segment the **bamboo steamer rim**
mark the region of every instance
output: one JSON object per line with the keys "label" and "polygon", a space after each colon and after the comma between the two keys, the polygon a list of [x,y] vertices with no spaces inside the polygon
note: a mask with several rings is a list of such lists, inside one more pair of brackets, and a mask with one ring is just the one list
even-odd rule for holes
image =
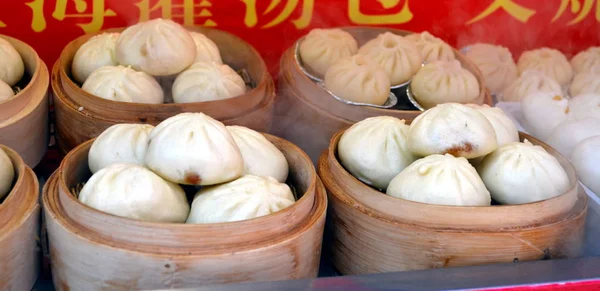
{"label": "bamboo steamer rim", "polygon": [[[570,182],[569,189],[561,195],[545,200],[519,205],[469,206],[450,206],[429,204],[411,201],[387,195],[368,186],[354,177],[342,166],[337,157],[337,145],[345,129],[337,133],[332,137],[328,150],[324,152],[319,161],[319,174],[328,190],[343,198],[354,201],[354,207],[366,214],[386,221],[425,227],[442,231],[454,231],[458,230],[468,232],[488,231],[509,232],[517,228],[554,224],[566,219],[579,200],[583,199],[587,210],[587,196],[580,194],[583,190],[579,184],[576,173],[572,165],[558,152],[539,140],[519,131],[520,138],[528,140],[535,145],[540,145],[557,159],[567,174]],[[450,219],[440,219],[445,217]],[[336,188],[332,189],[333,184]]]}
{"label": "bamboo steamer rim", "polygon": [[[306,103],[310,103],[328,113],[346,119],[349,115],[357,119],[350,119],[350,121],[357,121],[371,116],[390,115],[404,115],[408,114],[416,116],[423,112],[418,110],[408,110],[386,109],[364,106],[356,106],[345,104],[339,101],[335,100],[325,92],[314,82],[307,76],[302,71],[294,56],[297,43],[305,37],[300,37],[284,54],[281,60],[281,72],[283,77],[288,83],[292,84],[296,83],[296,87],[317,92],[323,92],[320,95],[331,97],[328,102],[323,102],[322,96],[315,96],[318,94],[304,94],[296,92],[299,97]],[[379,34],[386,32],[391,32],[398,35],[404,36],[416,33],[411,31],[380,27],[374,27],[355,26],[351,27],[338,27],[351,34],[358,43],[359,47],[366,42],[360,39],[366,39],[371,40]],[[470,71],[477,78],[480,88],[479,96],[475,103],[480,105],[483,104],[493,105],[493,101],[491,95],[486,87],[483,75],[477,66],[457,50],[452,47],[457,61],[461,63],[462,67]]]}
{"label": "bamboo steamer rim", "polygon": [[[128,27],[112,28],[80,36],[68,43],[62,51],[54,67],[58,66],[58,71],[53,70],[53,78],[56,74],[57,87],[53,81],[53,88],[56,95],[60,94],[63,99],[68,98],[74,103],[96,117],[102,116],[109,121],[122,118],[128,123],[132,119],[126,119],[132,111],[147,116],[140,119],[140,121],[148,120],[152,121],[155,115],[166,115],[158,119],[159,121],[177,113],[186,112],[197,112],[201,111],[218,119],[228,119],[237,117],[242,112],[248,112],[261,105],[264,99],[270,98],[255,92],[274,92],[272,81],[265,63],[258,51],[252,46],[237,36],[221,30],[204,27],[190,26],[185,26],[189,31],[200,32],[212,40],[213,35],[223,35],[238,45],[242,43],[249,52],[244,54],[245,60],[254,57],[254,61],[259,67],[245,69],[260,72],[258,79],[252,78],[257,87],[252,88],[241,95],[226,99],[210,101],[185,103],[172,103],[152,104],[128,102],[122,102],[104,99],[91,94],[85,91],[71,79],[66,70],[70,71],[73,58],[79,47],[92,37],[104,33],[121,32]],[[222,53],[224,49],[219,47],[225,65],[228,55]],[[223,110],[223,108],[234,108],[237,110]]]}
{"label": "bamboo steamer rim", "polygon": [[[25,74],[31,73],[31,78],[27,85],[11,98],[0,102],[0,106],[3,110],[0,110],[0,126],[7,126],[15,122],[20,118],[14,118],[21,113],[32,100],[34,87],[38,87],[47,88],[49,83],[47,68],[35,50],[30,46],[24,42],[9,36],[0,34],[0,37],[9,42],[18,52],[24,64]],[[35,60],[33,64],[30,63],[28,59],[33,59]],[[33,71],[29,72],[29,67],[33,67]],[[44,67],[46,72],[44,79]],[[33,110],[31,107],[29,112]]]}
{"label": "bamboo steamer rim", "polygon": [[6,146],[0,144],[0,148],[5,151],[11,160],[15,174],[16,180],[11,190],[7,195],[4,201],[0,205],[0,242],[2,241],[21,225],[30,215],[36,209],[38,198],[39,184],[32,170],[28,168],[17,152]]}
{"label": "bamboo steamer rim", "polygon": [[[81,203],[72,195],[68,187],[65,173],[69,171],[68,163],[78,154],[84,153],[87,158],[87,152],[93,140],[80,145],[67,155],[56,172],[44,188],[43,202],[55,219],[60,220],[63,226],[79,236],[85,236],[86,240],[143,253],[159,253],[170,256],[177,255],[205,255],[220,252],[242,251],[269,246],[289,241],[300,235],[325,215],[327,204],[323,186],[308,156],[294,145],[287,141],[270,135],[264,134],[272,142],[289,146],[290,151],[301,156],[303,165],[297,168],[308,171],[310,181],[304,194],[290,207],[269,215],[248,220],[236,222],[205,224],[186,224],[147,222],[116,216],[99,211]],[[95,225],[90,222],[102,223],[112,227],[124,226],[128,229],[138,229],[138,232],[149,234],[148,242],[127,242],[126,239],[137,240],[136,236],[131,236],[131,232],[123,231],[123,238],[112,239],[119,234],[111,233],[102,235],[102,226]],[[222,234],[212,242],[204,243],[198,239],[217,234]],[[240,230],[249,234],[256,233],[261,237],[253,240],[238,234]],[[69,190],[69,195],[63,195],[60,188]],[[82,223],[76,218],[88,220]],[[265,227],[271,223],[277,227]],[[290,223],[299,222],[290,227]],[[289,153],[285,152],[286,159]],[[187,235],[191,237],[181,237]]]}

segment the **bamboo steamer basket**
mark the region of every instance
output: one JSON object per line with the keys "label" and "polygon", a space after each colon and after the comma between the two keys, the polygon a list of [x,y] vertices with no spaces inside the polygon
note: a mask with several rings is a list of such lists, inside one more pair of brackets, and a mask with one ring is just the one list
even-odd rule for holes
{"label": "bamboo steamer basket", "polygon": [[25,67],[24,78],[18,84],[22,89],[12,98],[0,103],[0,142],[16,151],[29,167],[34,167],[39,163],[46,152],[49,138],[48,113],[48,97],[49,75],[46,65],[39,57],[33,48],[23,42],[11,37],[0,35],[0,37],[8,41],[18,52],[23,60]]}
{"label": "bamboo steamer basket", "polygon": [[80,203],[70,190],[91,175],[88,168],[87,155],[92,141],[83,143],[67,155],[59,168],[46,185],[43,192],[44,213],[48,231],[53,278],[56,290],[129,290],[195,287],[199,285],[254,281],[289,280],[317,276],[319,264],[323,231],[327,206],[326,193],[308,156],[297,147],[289,142],[273,136],[264,135],[284,153],[290,166],[288,182],[293,186],[300,197],[296,203],[285,209],[270,215],[240,222],[190,225],[142,222],[103,213]]}
{"label": "bamboo steamer basket", "polygon": [[[399,110],[350,105],[340,102],[332,97],[317,84],[305,75],[295,59],[295,44],[282,55],[278,83],[278,97],[275,107],[275,120],[273,128],[274,133],[300,146],[316,163],[322,151],[326,149],[332,135],[340,130],[366,118],[376,116],[387,115],[409,120],[416,118],[422,112],[417,110]],[[350,33],[356,39],[359,46],[376,37],[380,34],[389,31],[399,35],[407,35],[413,32],[387,28],[369,27],[346,27],[342,29]],[[474,74],[482,89],[476,103],[493,105],[491,96],[485,85],[482,73],[471,61],[455,50],[456,59],[461,62],[462,66]]]}
{"label": "bamboo steamer basket", "polygon": [[38,181],[33,171],[26,165],[17,152],[1,144],[0,148],[4,150],[12,161],[15,172],[15,180],[11,191],[0,204],[0,290],[32,290],[39,273],[39,232],[40,206],[38,200],[39,186]]}
{"label": "bamboo steamer basket", "polygon": [[71,65],[75,54],[81,45],[93,36],[105,32],[122,32],[124,28],[109,29],[96,33],[84,35],[72,41],[65,47],[53,68],[51,84],[54,93],[57,139],[58,148],[65,154],[76,146],[88,140],[97,136],[107,128],[117,123],[146,123],[155,125],[168,118],[183,112],[202,112],[228,125],[240,125],[264,132],[268,132],[272,123],[274,100],[274,84],[265,64],[260,55],[253,47],[236,36],[220,30],[201,27],[187,27],[191,31],[201,32],[216,43],[219,48],[224,63],[230,65],[235,71],[245,69],[256,87],[237,97],[217,101],[176,104],[148,104],[119,102],[103,99],[83,91],[79,85],[75,83],[71,77]]}
{"label": "bamboo steamer basket", "polygon": [[520,137],[543,147],[551,154],[556,157],[567,173],[571,184],[570,189],[562,195],[546,200],[529,204],[481,207],[441,206],[414,202],[389,196],[365,185],[344,169],[337,159],[337,145],[342,131],[332,137],[330,147],[321,157],[319,163],[319,174],[327,190],[330,203],[333,228],[332,257],[334,266],[343,274],[364,274],[510,262],[557,258],[573,258],[581,255],[584,236],[584,227],[587,211],[587,196],[579,184],[576,174],[571,164],[555,150],[529,135],[521,133]]}

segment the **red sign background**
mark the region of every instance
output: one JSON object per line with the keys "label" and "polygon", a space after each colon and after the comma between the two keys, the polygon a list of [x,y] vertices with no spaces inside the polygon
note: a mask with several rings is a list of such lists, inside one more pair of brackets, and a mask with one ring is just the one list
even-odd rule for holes
{"label": "red sign background", "polygon": [[557,48],[569,55],[599,43],[600,0],[484,0],[478,1],[462,0],[230,0],[4,0],[0,2],[0,33],[16,37],[32,45],[49,65],[53,64],[65,44],[79,35],[104,28],[127,26],[148,18],[170,18],[181,23],[211,26],[237,34],[256,47],[262,54],[272,72],[276,70],[281,53],[299,37],[305,34],[312,28],[354,25],[371,25],[386,26],[415,31],[427,30],[458,47],[478,41],[497,43],[509,47],[516,58],[524,50],[545,46]]}

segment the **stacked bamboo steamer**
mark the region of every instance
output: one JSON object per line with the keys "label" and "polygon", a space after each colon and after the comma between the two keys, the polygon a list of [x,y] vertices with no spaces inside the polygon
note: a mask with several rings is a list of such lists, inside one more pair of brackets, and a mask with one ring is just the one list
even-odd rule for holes
{"label": "stacked bamboo steamer", "polygon": [[215,101],[173,104],[147,104],[118,102],[99,98],[82,90],[73,80],[71,65],[78,49],[93,36],[107,32],[122,32],[124,28],[109,29],[97,33],[84,35],[72,41],[65,47],[53,68],[51,85],[55,96],[54,100],[56,121],[57,143],[62,153],[66,153],[78,145],[96,136],[112,125],[120,123],[146,123],[155,125],[167,118],[183,112],[202,112],[228,125],[240,125],[264,132],[269,132],[272,121],[274,94],[274,85],[265,64],[260,55],[252,46],[236,36],[220,30],[200,27],[187,27],[188,30],[202,33],[218,46],[224,63],[238,71],[246,70],[252,89],[237,97]]}
{"label": "stacked bamboo steamer", "polygon": [[556,158],[567,174],[570,185],[568,191],[556,197],[537,202],[518,205],[506,205],[482,207],[448,206],[418,203],[386,195],[366,185],[354,177],[341,165],[336,152],[343,130],[334,135],[327,151],[321,156],[318,168],[320,176],[328,192],[333,224],[333,264],[342,274],[363,274],[497,263],[559,258],[571,258],[581,255],[584,236],[584,228],[587,211],[587,196],[578,182],[577,176],[571,164],[560,153],[533,137],[520,132],[520,140],[527,139],[535,145],[539,145]]}
{"label": "stacked bamboo steamer", "polygon": [[49,138],[48,113],[48,97],[49,73],[45,64],[30,46],[16,39],[1,34],[0,37],[7,41],[17,50],[23,61],[25,68],[25,75],[17,85],[20,89],[14,97],[0,103],[0,143],[12,148],[20,155],[28,166],[35,167],[40,161],[46,152]]}
{"label": "stacked bamboo steamer", "polygon": [[53,279],[57,290],[99,290],[104,289],[119,290],[191,287],[201,285],[252,281],[289,280],[316,276],[318,271],[327,202],[325,191],[308,156],[292,143],[267,134],[263,135],[283,153],[289,166],[288,183],[294,187],[299,198],[293,205],[272,214],[244,221],[208,224],[174,224],[145,222],[106,214],[81,203],[75,196],[75,188],[90,177],[88,165],[88,154],[93,140],[83,143],[67,154],[57,172],[50,178],[43,191],[43,201],[46,225],[48,230]]}
{"label": "stacked bamboo steamer", "polygon": [[1,276],[0,283],[0,290],[28,290],[32,289],[37,279],[39,272],[39,234],[40,208],[38,200],[39,187],[37,179],[33,171],[25,163],[16,151],[2,145],[0,148],[7,154],[11,161],[14,169],[14,181],[11,190],[6,197],[0,200],[0,263],[0,272]]}
{"label": "stacked bamboo steamer", "polygon": [[[345,104],[333,98],[309,77],[303,71],[297,59],[296,44],[283,53],[281,60],[280,72],[278,80],[278,97],[275,107],[275,121],[272,131],[277,135],[287,139],[298,145],[309,154],[312,160],[316,163],[320,155],[327,147],[331,136],[340,130],[354,123],[369,117],[385,115],[411,120],[422,112],[417,110],[385,109]],[[368,27],[348,27],[342,29],[353,36],[359,47],[382,33],[391,32],[398,35],[405,36],[413,32],[386,28]],[[492,99],[489,91],[485,88],[483,76],[477,67],[459,52],[454,50],[455,56],[462,66],[475,76],[481,88],[477,103],[492,105]]]}

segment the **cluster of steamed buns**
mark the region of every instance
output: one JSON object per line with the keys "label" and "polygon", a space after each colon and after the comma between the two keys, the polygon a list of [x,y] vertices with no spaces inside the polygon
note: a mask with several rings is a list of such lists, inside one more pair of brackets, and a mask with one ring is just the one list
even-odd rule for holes
{"label": "cluster of steamed buns", "polygon": [[79,48],[74,57],[71,69],[73,78],[82,85],[83,90],[98,97],[115,101],[154,104],[160,104],[169,102],[184,103],[220,100],[234,97],[244,94],[247,89],[245,82],[232,68],[223,63],[219,49],[215,43],[203,34],[189,31],[182,26],[170,20],[155,19],[128,27],[121,33],[104,33],[91,38]]}
{"label": "cluster of steamed buns", "polygon": [[0,102],[12,98],[15,94],[13,88],[22,78],[24,74],[24,63],[18,51],[6,40],[0,37]]}
{"label": "cluster of steamed buns", "polygon": [[[93,142],[88,155],[89,168],[93,174],[80,191],[78,198],[81,202],[93,208],[110,214],[144,221],[182,223],[216,223],[246,220],[270,214],[286,208],[296,202],[289,185],[285,184],[288,174],[288,163],[282,152],[261,134],[248,128],[237,126],[226,126],[203,113],[183,113],[165,120],[156,127],[140,124],[118,124],[107,129]],[[189,185],[199,187],[190,206],[185,192],[181,185]]]}
{"label": "cluster of steamed buns", "polygon": [[477,103],[481,88],[475,76],[469,71],[463,68],[455,57],[454,50],[445,42],[427,32],[412,34],[404,37],[390,32],[383,33],[359,47],[352,35],[342,29],[314,29],[300,42],[299,51],[303,66],[316,75],[323,77],[325,87],[335,95],[346,100],[359,103],[382,105],[388,100],[391,88],[410,82],[410,87],[417,102],[426,108],[430,108],[438,104],[450,102],[467,103]]}
{"label": "cluster of steamed buns", "polygon": [[388,195],[408,200],[430,204],[464,206],[489,206],[492,199],[501,204],[522,204],[548,199],[565,193],[570,185],[569,178],[557,159],[540,146],[533,145],[528,141],[520,142],[516,126],[508,116],[499,108],[469,104],[445,103],[425,111],[409,125],[397,118],[385,116],[369,118],[357,123],[344,132],[338,144],[337,153],[341,164],[356,178],[367,184],[383,191]]}

